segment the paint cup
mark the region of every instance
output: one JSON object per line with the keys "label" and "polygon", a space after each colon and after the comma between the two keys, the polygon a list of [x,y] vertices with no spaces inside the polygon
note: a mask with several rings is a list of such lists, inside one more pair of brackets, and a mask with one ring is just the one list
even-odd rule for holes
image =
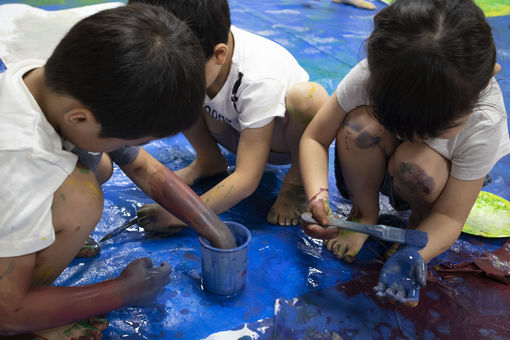
{"label": "paint cup", "polygon": [[236,242],[237,247],[230,249],[220,249],[211,246],[208,240],[199,235],[199,239],[201,246],[201,257],[202,285],[204,290],[213,294],[225,296],[232,296],[238,294],[244,289],[246,281],[246,273],[248,253],[248,246],[251,240],[251,231],[239,223],[226,221],[225,223],[232,233]]}

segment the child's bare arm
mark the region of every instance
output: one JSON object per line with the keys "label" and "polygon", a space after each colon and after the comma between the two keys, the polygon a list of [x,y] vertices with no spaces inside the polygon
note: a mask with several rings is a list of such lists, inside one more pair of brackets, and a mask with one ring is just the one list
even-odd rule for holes
{"label": "child's bare arm", "polygon": [[18,334],[63,325],[90,317],[99,315],[124,306],[132,306],[141,305],[155,298],[161,290],[170,280],[170,267],[164,262],[160,268],[153,268],[150,260],[146,258],[136,260],[129,264],[123,272],[115,279],[81,287],[55,287],[47,285],[36,287],[32,286],[33,276],[36,263],[36,253],[27,255],[0,259],[0,303],[0,335]]}
{"label": "child's bare arm", "polygon": [[204,204],[194,191],[172,172],[143,149],[140,149],[140,152],[133,162],[121,167],[128,177],[150,197],[169,212],[174,215],[176,224],[185,225],[182,221],[191,226],[201,235],[207,239],[216,247],[223,249],[227,249],[235,247],[235,242],[229,230],[216,214]]}
{"label": "child's bare arm", "polygon": [[374,289],[378,297],[399,301],[409,306],[414,306],[418,305],[420,287],[425,286],[427,274],[426,263],[448,249],[457,239],[481,188],[484,179],[465,181],[450,177],[443,191],[432,208],[432,212],[419,225],[417,229],[427,232],[429,241],[426,247],[421,250],[413,247],[407,247],[398,251],[390,257],[384,265],[381,271],[378,284]]}
{"label": "child's bare arm", "polygon": [[270,146],[274,124],[274,120],[261,128],[247,128],[241,132],[240,138],[237,150],[235,171],[211,189],[202,195],[201,198],[215,213],[219,214],[229,209],[254,192],[258,186],[263,174],[270,150]]}
{"label": "child's bare arm", "polygon": [[471,209],[475,202],[483,184],[484,178],[469,181],[461,180],[449,177],[447,184],[433,207],[430,215],[424,220],[420,224],[417,229],[428,232],[429,241],[426,247],[419,251],[420,255],[428,262],[448,249],[457,239],[469,214]]}
{"label": "child's bare arm", "polygon": [[[310,123],[302,136],[300,144],[300,167],[304,186],[308,200],[324,199],[327,203],[329,199],[328,188],[328,172],[329,146],[335,138],[339,129],[345,118],[346,113],[339,104],[337,98],[336,93],[334,93],[319,111]],[[333,237],[330,231],[326,236],[326,229],[315,225],[303,226],[309,235],[320,238],[329,238]],[[326,223],[326,214],[314,217],[322,223]],[[321,209],[317,209],[313,211],[321,211]]]}

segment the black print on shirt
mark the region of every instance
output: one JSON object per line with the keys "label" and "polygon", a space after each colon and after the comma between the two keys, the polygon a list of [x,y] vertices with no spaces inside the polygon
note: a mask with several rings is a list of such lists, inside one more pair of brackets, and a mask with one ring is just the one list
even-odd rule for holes
{"label": "black print on shirt", "polygon": [[215,119],[219,120],[223,122],[230,123],[232,122],[232,120],[227,118],[216,111],[215,109],[211,109],[211,107],[207,105],[204,108],[207,113]]}

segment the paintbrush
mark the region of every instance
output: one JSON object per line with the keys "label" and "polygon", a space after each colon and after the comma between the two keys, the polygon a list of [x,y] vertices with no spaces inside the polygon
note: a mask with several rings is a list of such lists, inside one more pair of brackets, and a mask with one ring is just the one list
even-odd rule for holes
{"label": "paintbrush", "polygon": [[[338,227],[343,229],[366,234],[373,236],[382,240],[407,244],[414,247],[423,248],[428,244],[428,233],[419,230],[405,229],[383,225],[374,225],[364,224],[333,217],[328,217],[328,225]],[[313,217],[309,211],[305,213],[301,214],[301,220],[310,224],[319,224]]]}
{"label": "paintbrush", "polygon": [[126,229],[135,224],[138,222],[138,218],[137,217],[116,228],[111,232],[104,236],[99,242],[102,242],[107,240],[117,235]]}

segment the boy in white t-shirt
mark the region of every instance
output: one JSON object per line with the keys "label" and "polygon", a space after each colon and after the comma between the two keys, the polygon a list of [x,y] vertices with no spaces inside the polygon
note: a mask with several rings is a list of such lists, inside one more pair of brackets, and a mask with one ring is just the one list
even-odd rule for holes
{"label": "boy in white t-shirt", "polygon": [[397,0],[374,17],[374,29],[367,41],[367,59],[355,66],[339,85],[335,93],[317,114],[303,135],[300,152],[304,184],[309,201],[308,209],[321,225],[302,225],[308,235],[326,240],[324,245],[337,257],[352,263],[368,236],[333,228],[325,228],[330,212],[328,186],[328,148],[336,137],[336,183],[341,194],[353,201],[349,219],[375,225],[379,212],[379,191],[388,196],[395,209],[411,209],[408,226],[428,233],[428,245],[422,249],[409,247],[396,251],[383,266],[376,291],[378,295],[413,305],[418,303],[419,289],[426,281],[426,263],[448,249],[457,239],[487,175],[498,160],[510,152],[507,118],[500,88],[493,76],[497,73],[496,50],[490,29],[481,10],[470,0]]}
{"label": "boy in white t-shirt", "polygon": [[[153,139],[174,134],[192,125],[197,117],[188,108],[200,110],[205,92],[204,58],[197,50],[200,44],[185,24],[163,9],[153,6],[137,5],[120,7],[99,12],[77,23],[60,42],[46,64],[38,60],[27,60],[9,65],[0,78],[0,174],[3,183],[0,189],[3,211],[0,217],[0,335],[11,335],[36,331],[41,338],[77,338],[83,335],[99,337],[100,330],[89,332],[78,325],[49,329],[95,316],[125,306],[137,306],[154,300],[170,280],[171,267],[166,263],[154,268],[149,258],[135,259],[114,279],[81,287],[55,287],[51,285],[74,257],[101,217],[103,206],[103,193],[95,175],[86,167],[76,161],[79,157],[63,148],[66,140],[85,151],[108,152],[126,146],[140,145]],[[121,168],[142,190],[167,207],[175,204],[180,207],[188,198],[197,196],[192,192],[167,186],[170,171],[141,150],[133,161]]]}
{"label": "boy in white t-shirt", "polygon": [[[189,185],[207,177],[223,173],[227,170],[227,164],[217,144],[236,154],[236,170],[200,197],[217,214],[229,209],[253,193],[260,183],[266,164],[291,164],[283,182],[280,192],[267,217],[270,224],[297,225],[300,213],[305,209],[306,200],[302,185],[298,159],[299,140],[306,126],[329,96],[322,86],[308,81],[308,75],[289,52],[279,45],[269,40],[235,27],[231,27],[229,7],[226,0],[211,1],[197,0],[131,0],[128,4],[138,2],[159,5],[186,22],[200,40],[206,59],[207,94],[202,115],[198,123],[183,133],[196,151],[196,159],[188,166],[175,173]],[[140,208],[139,215],[146,217],[146,228],[150,230],[168,230],[168,226],[177,226],[182,223],[155,204]]]}

